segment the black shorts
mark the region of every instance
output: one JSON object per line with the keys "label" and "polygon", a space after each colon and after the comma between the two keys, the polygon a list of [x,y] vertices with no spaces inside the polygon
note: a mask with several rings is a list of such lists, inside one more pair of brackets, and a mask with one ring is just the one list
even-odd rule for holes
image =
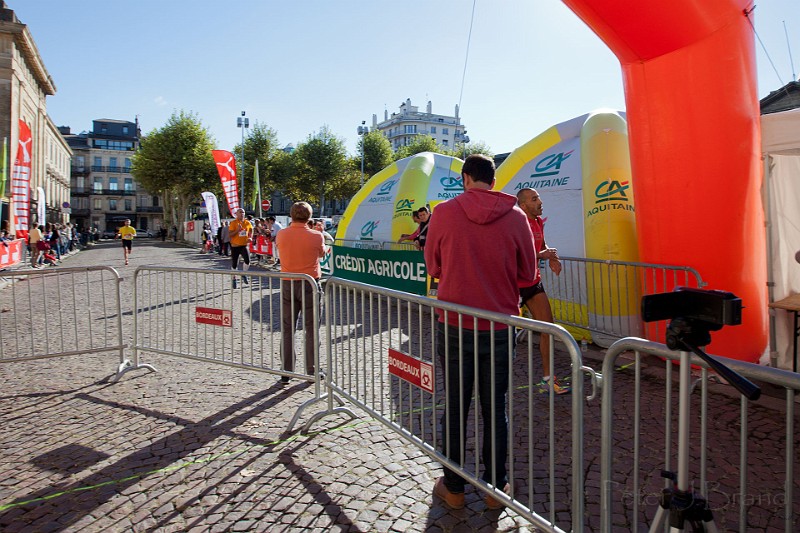
{"label": "black shorts", "polygon": [[538,294],[546,292],[541,281],[533,286],[521,288],[519,290],[521,300],[523,304],[525,303]]}
{"label": "black shorts", "polygon": [[232,268],[237,269],[239,257],[241,257],[244,263],[250,265],[250,258],[247,245],[243,246],[231,246],[231,256]]}
{"label": "black shorts", "polygon": [[130,240],[123,239],[122,242],[123,249],[124,248],[128,248],[126,249],[131,250],[132,246],[132,239]]}

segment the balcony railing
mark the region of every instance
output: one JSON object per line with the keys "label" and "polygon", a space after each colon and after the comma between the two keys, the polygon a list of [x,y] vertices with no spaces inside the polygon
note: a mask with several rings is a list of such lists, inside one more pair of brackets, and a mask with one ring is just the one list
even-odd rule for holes
{"label": "balcony railing", "polygon": [[100,195],[105,195],[128,196],[133,196],[137,194],[135,190],[108,189],[92,189],[89,194]]}
{"label": "balcony railing", "polygon": [[110,166],[98,166],[94,165],[90,167],[92,172],[98,172],[121,173],[130,173],[132,167]]}
{"label": "balcony railing", "polygon": [[137,212],[144,213],[163,213],[163,207],[161,206],[137,206],[136,208]]}

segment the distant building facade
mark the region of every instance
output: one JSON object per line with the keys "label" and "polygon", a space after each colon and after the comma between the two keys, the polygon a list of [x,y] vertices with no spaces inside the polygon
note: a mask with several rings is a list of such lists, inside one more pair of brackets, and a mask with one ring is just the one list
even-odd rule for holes
{"label": "distant building facade", "polygon": [[413,142],[415,135],[430,135],[440,146],[451,149],[458,143],[464,142],[466,134],[466,128],[460,121],[458,104],[455,108],[455,116],[433,114],[431,101],[428,101],[425,112],[420,112],[417,106],[413,106],[409,98],[399,106],[399,113],[388,114],[388,110],[384,112],[384,120],[379,123],[376,115],[373,114],[371,129],[383,132],[395,151],[399,148]]}
{"label": "distant building facade", "polygon": [[[56,87],[44,64],[31,34],[26,26],[18,20],[13,10],[9,9],[4,1],[0,0],[0,145],[6,140],[7,148],[5,194],[0,199],[0,218],[5,226],[9,218],[11,196],[10,177],[17,150],[19,137],[19,120],[23,121],[30,127],[32,138],[30,194],[31,221],[44,222],[65,222],[69,220],[70,194],[69,169],[72,152],[46,111],[46,97],[56,94]],[[46,220],[38,220],[37,213],[42,202],[46,204]],[[39,188],[44,191],[44,198],[40,197]]]}
{"label": "distant building facade", "polygon": [[95,227],[102,233],[113,233],[127,218],[135,228],[156,231],[163,226],[163,207],[158,196],[150,195],[138,187],[131,173],[131,159],[140,142],[140,132],[138,122],[110,119],[98,119],[93,121],[92,131],[73,135],[68,127],[60,128],[62,135],[74,152],[71,169],[71,201],[73,222],[80,228]]}
{"label": "distant building facade", "polygon": [[760,104],[761,114],[766,114],[786,111],[800,107],[800,81],[791,81],[783,87],[775,91],[773,91],[768,95],[760,100]]}

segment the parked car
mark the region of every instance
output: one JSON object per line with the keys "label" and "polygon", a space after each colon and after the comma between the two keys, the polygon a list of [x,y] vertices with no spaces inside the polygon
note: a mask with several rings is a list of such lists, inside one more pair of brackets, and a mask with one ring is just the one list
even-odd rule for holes
{"label": "parked car", "polygon": [[117,233],[113,230],[106,230],[101,233],[101,238],[104,239],[114,239]]}
{"label": "parked car", "polygon": [[136,234],[137,238],[142,237],[151,237],[156,236],[154,232],[148,229],[142,229],[136,228]]}

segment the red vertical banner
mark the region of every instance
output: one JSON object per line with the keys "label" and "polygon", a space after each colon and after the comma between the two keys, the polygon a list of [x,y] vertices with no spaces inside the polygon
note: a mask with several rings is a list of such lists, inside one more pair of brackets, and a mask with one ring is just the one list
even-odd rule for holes
{"label": "red vertical banner", "polygon": [[223,150],[213,150],[212,152],[220,177],[224,193],[231,213],[239,207],[235,157],[231,152]]}
{"label": "red vertical banner", "polygon": [[19,139],[17,152],[12,171],[12,199],[15,222],[15,234],[17,238],[27,240],[30,220],[30,178],[31,172],[32,138],[29,126],[23,121],[19,119]]}

